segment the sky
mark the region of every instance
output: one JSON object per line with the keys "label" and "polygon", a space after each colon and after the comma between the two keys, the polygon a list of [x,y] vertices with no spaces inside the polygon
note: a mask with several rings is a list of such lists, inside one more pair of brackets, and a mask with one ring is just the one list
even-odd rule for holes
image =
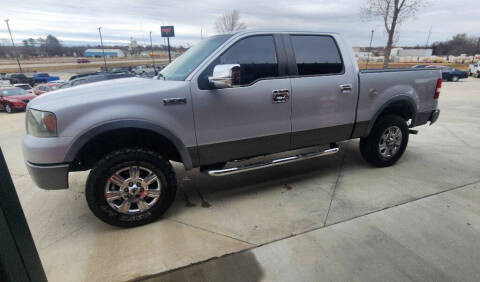
{"label": "sky", "polygon": [[[239,11],[242,19],[249,29],[274,29],[332,31],[341,33],[354,46],[368,46],[372,28],[374,31],[373,46],[383,46],[386,41],[386,33],[380,20],[365,20],[359,14],[366,0],[318,0],[314,1],[294,0],[224,0],[171,1],[155,0],[23,0],[0,0],[0,44],[10,44],[6,25],[3,20],[8,19],[15,41],[20,42],[28,37],[37,38],[51,34],[56,36],[64,45],[99,44],[98,29],[101,25],[105,45],[127,44],[132,37],[141,44],[149,43],[149,32],[152,31],[153,44],[163,44],[160,32],[160,25],[174,25],[176,37],[171,40],[172,45],[189,45],[199,41],[202,29],[203,35],[215,35],[214,21],[222,14],[235,9]],[[401,25],[399,29],[398,46],[425,45],[431,28],[430,42],[447,40],[458,33],[466,33],[470,36],[480,36],[480,0],[426,0],[427,5],[418,12],[417,16]]]}

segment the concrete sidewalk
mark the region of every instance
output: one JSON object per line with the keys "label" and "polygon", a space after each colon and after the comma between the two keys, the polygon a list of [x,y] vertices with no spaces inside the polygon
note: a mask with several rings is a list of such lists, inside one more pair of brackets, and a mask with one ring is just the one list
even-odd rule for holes
{"label": "concrete sidewalk", "polygon": [[163,281],[354,281],[480,281],[480,184],[477,183],[424,198],[342,222],[286,239],[267,244],[260,247],[190,266],[147,279],[150,282]]}

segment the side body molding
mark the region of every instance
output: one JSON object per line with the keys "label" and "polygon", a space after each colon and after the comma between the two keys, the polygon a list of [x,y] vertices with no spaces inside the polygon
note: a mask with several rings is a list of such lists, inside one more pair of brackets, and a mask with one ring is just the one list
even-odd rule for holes
{"label": "side body molding", "polygon": [[[167,129],[149,121],[132,119],[126,119],[122,120],[116,120],[107,122],[90,129],[75,140],[68,150],[64,160],[67,163],[72,162],[77,154],[88,141],[101,134],[112,130],[124,128],[136,128],[150,130],[161,135],[173,143],[180,155],[183,163],[186,170],[193,168],[192,157],[196,159],[196,154],[190,155],[188,148],[183,143],[181,140]],[[197,150],[191,150],[193,154]]]}

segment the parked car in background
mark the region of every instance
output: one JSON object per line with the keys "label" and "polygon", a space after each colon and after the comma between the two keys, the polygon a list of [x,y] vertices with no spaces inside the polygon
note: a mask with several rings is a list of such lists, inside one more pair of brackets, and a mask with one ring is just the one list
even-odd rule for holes
{"label": "parked car in background", "polygon": [[469,75],[475,76],[480,78],[480,61],[478,61],[478,62],[474,64],[470,64],[469,67]]}
{"label": "parked car in background", "polygon": [[20,110],[24,110],[29,102],[37,96],[21,88],[13,87],[8,87],[6,88],[0,88],[0,110],[3,110],[9,113],[14,113],[12,112]]}
{"label": "parked car in background", "polygon": [[81,77],[85,77],[87,76],[101,74],[101,72],[93,72],[91,73],[83,73],[71,76],[69,79],[69,81],[71,81]]}
{"label": "parked car in background", "polygon": [[11,86],[11,84],[9,80],[1,79],[0,80],[0,87],[6,87]]}
{"label": "parked car in background", "polygon": [[[265,31],[217,35],[201,41],[162,70],[157,80],[135,77],[108,81],[61,90],[38,98],[29,105],[26,120],[27,134],[24,138],[23,149],[26,164],[30,174],[37,185],[45,189],[68,189],[68,172],[90,170],[85,194],[89,208],[98,218],[112,225],[131,227],[148,223],[160,217],[174,201],[177,187],[176,174],[169,160],[183,162],[186,171],[195,168],[210,176],[223,176],[336,153],[340,149],[335,142],[358,138],[361,156],[373,166],[384,167],[394,165],[405,152],[413,127],[435,122],[439,116],[438,101],[442,82],[440,69],[387,69],[359,71],[351,46],[338,33],[292,32],[273,32]],[[298,153],[300,148],[309,148],[316,151]],[[287,155],[275,158],[273,154],[281,152]],[[268,154],[272,159],[257,160]],[[409,154],[416,155],[418,149]]]}
{"label": "parked car in background", "polygon": [[132,67],[127,66],[125,67],[115,67],[110,70],[109,73],[131,73],[132,71]]}
{"label": "parked car in background", "polygon": [[61,79],[57,76],[51,76],[47,73],[38,73],[34,75],[34,82],[35,84],[40,83],[45,83]]}
{"label": "parked car in background", "polygon": [[55,82],[51,82],[49,83],[41,84],[36,86],[34,89],[34,93],[35,95],[39,95],[55,90],[60,89],[60,87],[64,84],[62,83]]}
{"label": "parked car in background", "polygon": [[140,75],[151,74],[155,73],[155,69],[152,67],[148,67],[144,65],[140,65],[133,68],[132,71],[133,72],[137,75]]}
{"label": "parked car in background", "polygon": [[140,74],[146,72],[147,68],[146,66],[137,66],[133,68],[132,71],[136,74]]}
{"label": "parked car in background", "polygon": [[34,89],[29,84],[23,83],[19,83],[21,84],[17,84],[11,85],[14,87],[21,88],[29,92],[30,93],[34,94]]}
{"label": "parked car in background", "polygon": [[[441,66],[439,67],[442,72],[442,79],[445,81],[451,81],[456,82],[460,80],[458,79],[464,79],[468,77],[468,75],[466,71],[458,70],[458,69],[446,66]],[[437,68],[437,66],[429,66],[432,68]]]}
{"label": "parked car in background", "polygon": [[6,75],[6,79],[10,81],[11,84],[24,83],[26,83],[32,86],[34,86],[34,79],[31,77],[27,77],[25,74],[21,73],[14,73],[12,74],[8,74]]}
{"label": "parked car in background", "polygon": [[427,64],[417,64],[419,65],[415,65],[410,68],[425,68],[430,66]]}
{"label": "parked car in background", "polygon": [[83,58],[79,58],[78,60],[77,58],[77,63],[81,64],[84,63],[90,63],[90,60]]}
{"label": "parked car in background", "polygon": [[69,85],[72,86],[76,86],[78,85],[91,83],[101,81],[116,79],[121,78],[131,77],[135,76],[133,74],[125,73],[100,73],[96,74],[82,77],[69,81]]}

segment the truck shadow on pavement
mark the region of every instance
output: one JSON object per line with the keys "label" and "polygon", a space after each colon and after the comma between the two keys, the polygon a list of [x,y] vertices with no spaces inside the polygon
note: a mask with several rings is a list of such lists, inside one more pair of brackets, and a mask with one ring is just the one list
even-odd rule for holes
{"label": "truck shadow on pavement", "polygon": [[182,281],[207,281],[211,282],[222,281],[243,281],[261,281],[264,276],[263,271],[257,259],[253,253],[248,251],[228,255],[188,266],[163,273],[153,277],[145,277],[133,280],[134,281],[156,282],[157,281],[167,282]]}
{"label": "truck shadow on pavement", "polygon": [[197,204],[192,202],[192,198],[199,198],[201,207],[209,207],[208,199],[208,195],[220,193],[226,197],[229,193],[255,193],[256,190],[273,189],[280,187],[287,190],[292,190],[292,183],[317,179],[321,181],[323,177],[337,176],[340,168],[348,157],[349,162],[357,166],[370,167],[361,157],[358,148],[358,140],[340,143],[340,152],[334,155],[315,158],[267,168],[227,176],[215,177],[206,175],[197,169],[187,172],[184,171],[182,165],[176,165],[175,168],[179,181],[177,200],[183,200],[188,208]]}

